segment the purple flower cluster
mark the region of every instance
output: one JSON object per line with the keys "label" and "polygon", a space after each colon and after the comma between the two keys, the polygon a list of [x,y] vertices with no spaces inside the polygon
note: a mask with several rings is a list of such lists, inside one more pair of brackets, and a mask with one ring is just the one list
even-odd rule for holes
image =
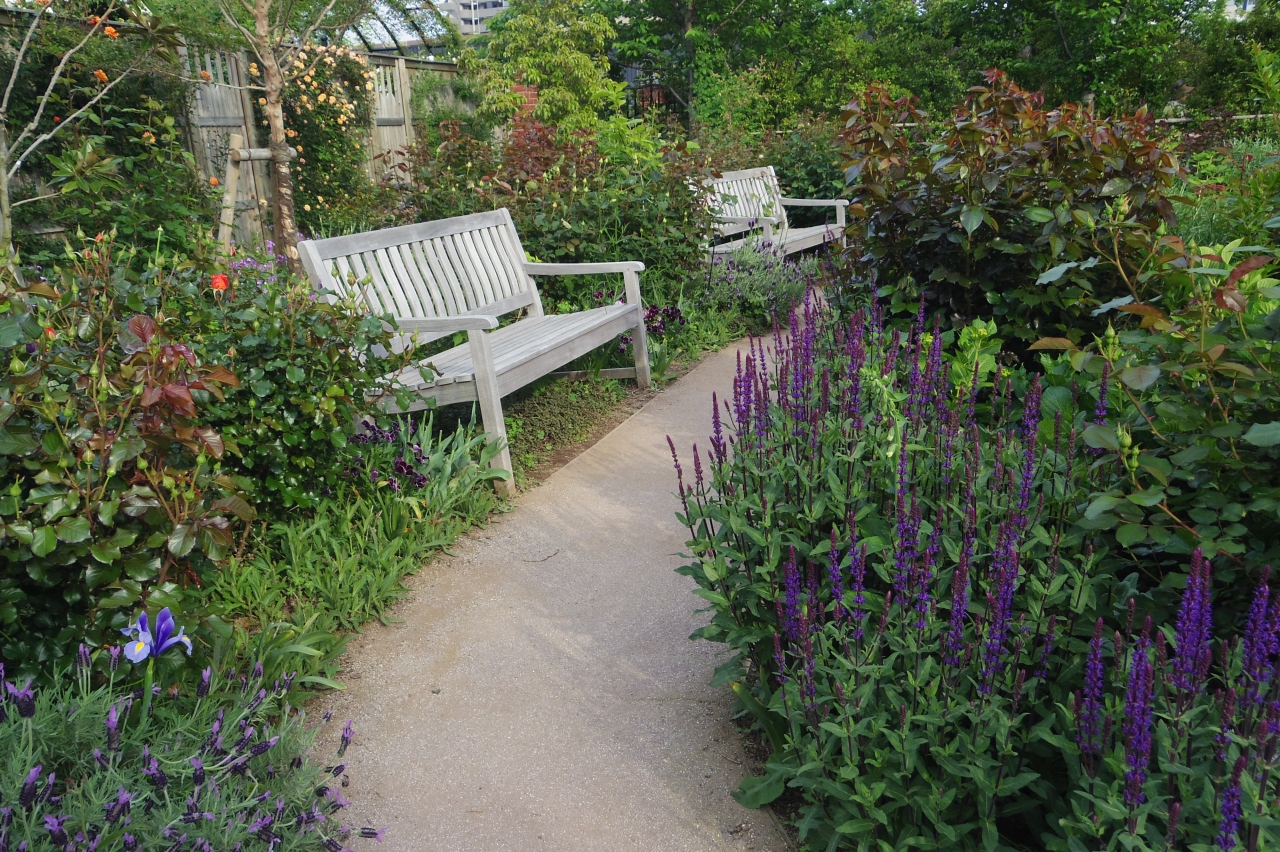
{"label": "purple flower cluster", "polygon": [[[430,479],[417,468],[426,463],[430,457],[418,442],[410,443],[402,438],[402,429],[400,420],[394,420],[389,428],[383,429],[369,419],[361,424],[362,428],[352,439],[353,443],[374,449],[389,448],[397,453],[391,463],[391,471],[385,473],[386,483],[393,491],[401,491],[406,485],[414,489],[425,488]],[[349,479],[357,477],[357,471],[367,464],[362,455],[357,455],[344,470],[344,476]],[[370,467],[367,473],[370,484],[375,485],[382,481],[384,472],[375,467]]]}
{"label": "purple flower cluster", "polygon": [[1103,655],[1103,622],[1100,617],[1096,622],[1094,632],[1086,662],[1084,688],[1077,703],[1077,744],[1081,751],[1085,773],[1094,778],[1099,770],[1104,747],[1103,710],[1103,694],[1105,682]]}
{"label": "purple flower cluster", "polygon": [[1191,569],[1184,592],[1176,624],[1176,648],[1173,663],[1173,685],[1180,694],[1177,703],[1179,715],[1188,709],[1195,695],[1203,690],[1212,660],[1211,639],[1212,627],[1211,578],[1209,561],[1205,559],[1202,551],[1197,547],[1192,556]]}
{"label": "purple flower cluster", "polygon": [[1124,800],[1131,810],[1145,802],[1146,771],[1150,761],[1152,746],[1152,726],[1154,687],[1154,669],[1152,664],[1150,635],[1151,621],[1148,617],[1143,633],[1133,647],[1130,666],[1123,727],[1125,757],[1128,768],[1125,777]]}

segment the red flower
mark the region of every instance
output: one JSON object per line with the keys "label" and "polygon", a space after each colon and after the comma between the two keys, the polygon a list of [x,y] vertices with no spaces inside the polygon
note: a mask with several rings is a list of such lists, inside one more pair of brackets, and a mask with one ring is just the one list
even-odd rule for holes
{"label": "red flower", "polygon": [[223,291],[229,288],[229,279],[227,275],[219,273],[212,276],[212,288],[216,291]]}
{"label": "red flower", "polygon": [[56,330],[52,327],[46,327],[44,330],[47,336],[51,339],[56,337]]}

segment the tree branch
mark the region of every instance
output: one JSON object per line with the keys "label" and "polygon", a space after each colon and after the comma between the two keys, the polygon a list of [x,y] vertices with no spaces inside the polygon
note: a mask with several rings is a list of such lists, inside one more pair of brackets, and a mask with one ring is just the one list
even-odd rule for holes
{"label": "tree branch", "polygon": [[12,210],[22,205],[34,202],[50,199],[58,196],[62,194],[60,191],[51,193],[17,201],[10,204]]}
{"label": "tree branch", "polygon": [[[7,173],[9,178],[13,177],[26,159],[41,145],[55,136],[64,128],[72,124],[82,115],[100,102],[108,92],[120,82],[128,77],[131,73],[153,54],[153,49],[135,60],[122,74],[118,75],[94,95],[90,100],[47,133],[42,134],[33,141],[13,163]],[[23,136],[27,135],[25,130]]]}
{"label": "tree branch", "polygon": [[37,11],[32,22],[25,35],[23,41],[14,61],[14,65],[4,95],[3,100],[0,104],[0,115],[7,116],[11,95],[19,75],[25,55],[36,30],[41,22],[46,10],[51,7],[45,7]]}
{"label": "tree branch", "polygon": [[[10,151],[18,148],[24,139],[34,133],[37,127],[54,89],[71,58],[84,47],[103,25],[102,20],[109,16],[116,7],[116,0],[111,0],[110,4],[97,23],[93,25],[80,42],[64,54],[51,77],[44,94],[40,97],[35,115],[30,122],[16,138],[11,142]],[[45,136],[50,136],[58,130],[56,129]],[[17,162],[25,158],[25,153]]]}

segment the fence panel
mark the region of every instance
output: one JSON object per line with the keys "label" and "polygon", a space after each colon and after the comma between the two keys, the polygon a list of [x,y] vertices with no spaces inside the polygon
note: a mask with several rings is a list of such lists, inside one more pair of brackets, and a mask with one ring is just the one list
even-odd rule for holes
{"label": "fence panel", "polygon": [[[224,179],[228,160],[229,136],[240,133],[248,147],[255,147],[257,138],[250,92],[245,89],[247,61],[243,55],[215,51],[205,52],[193,49],[182,49],[183,58],[190,76],[203,79],[202,70],[210,78],[196,87],[188,127],[188,143],[204,179]],[[271,187],[266,163],[243,162],[238,165],[240,170],[236,203],[235,236],[237,242],[251,243],[264,237],[260,201],[271,202]]]}
{"label": "fence panel", "polygon": [[411,88],[405,58],[373,55],[368,57],[375,74],[373,121],[368,164],[370,176],[375,182],[380,181],[387,172],[404,160],[396,152],[412,143],[414,137],[410,104]]}

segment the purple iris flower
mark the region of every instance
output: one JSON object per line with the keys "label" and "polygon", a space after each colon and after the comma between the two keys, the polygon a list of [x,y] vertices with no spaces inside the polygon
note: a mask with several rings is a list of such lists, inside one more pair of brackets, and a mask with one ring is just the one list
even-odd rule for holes
{"label": "purple iris flower", "polygon": [[149,628],[148,616],[145,610],[140,612],[137,621],[121,632],[131,639],[125,646],[125,656],[132,662],[136,664],[150,658],[158,656],[178,644],[184,645],[189,655],[192,651],[192,642],[184,635],[185,630],[179,627],[175,633],[175,623],[169,608],[165,607],[158,613],[154,637]]}

